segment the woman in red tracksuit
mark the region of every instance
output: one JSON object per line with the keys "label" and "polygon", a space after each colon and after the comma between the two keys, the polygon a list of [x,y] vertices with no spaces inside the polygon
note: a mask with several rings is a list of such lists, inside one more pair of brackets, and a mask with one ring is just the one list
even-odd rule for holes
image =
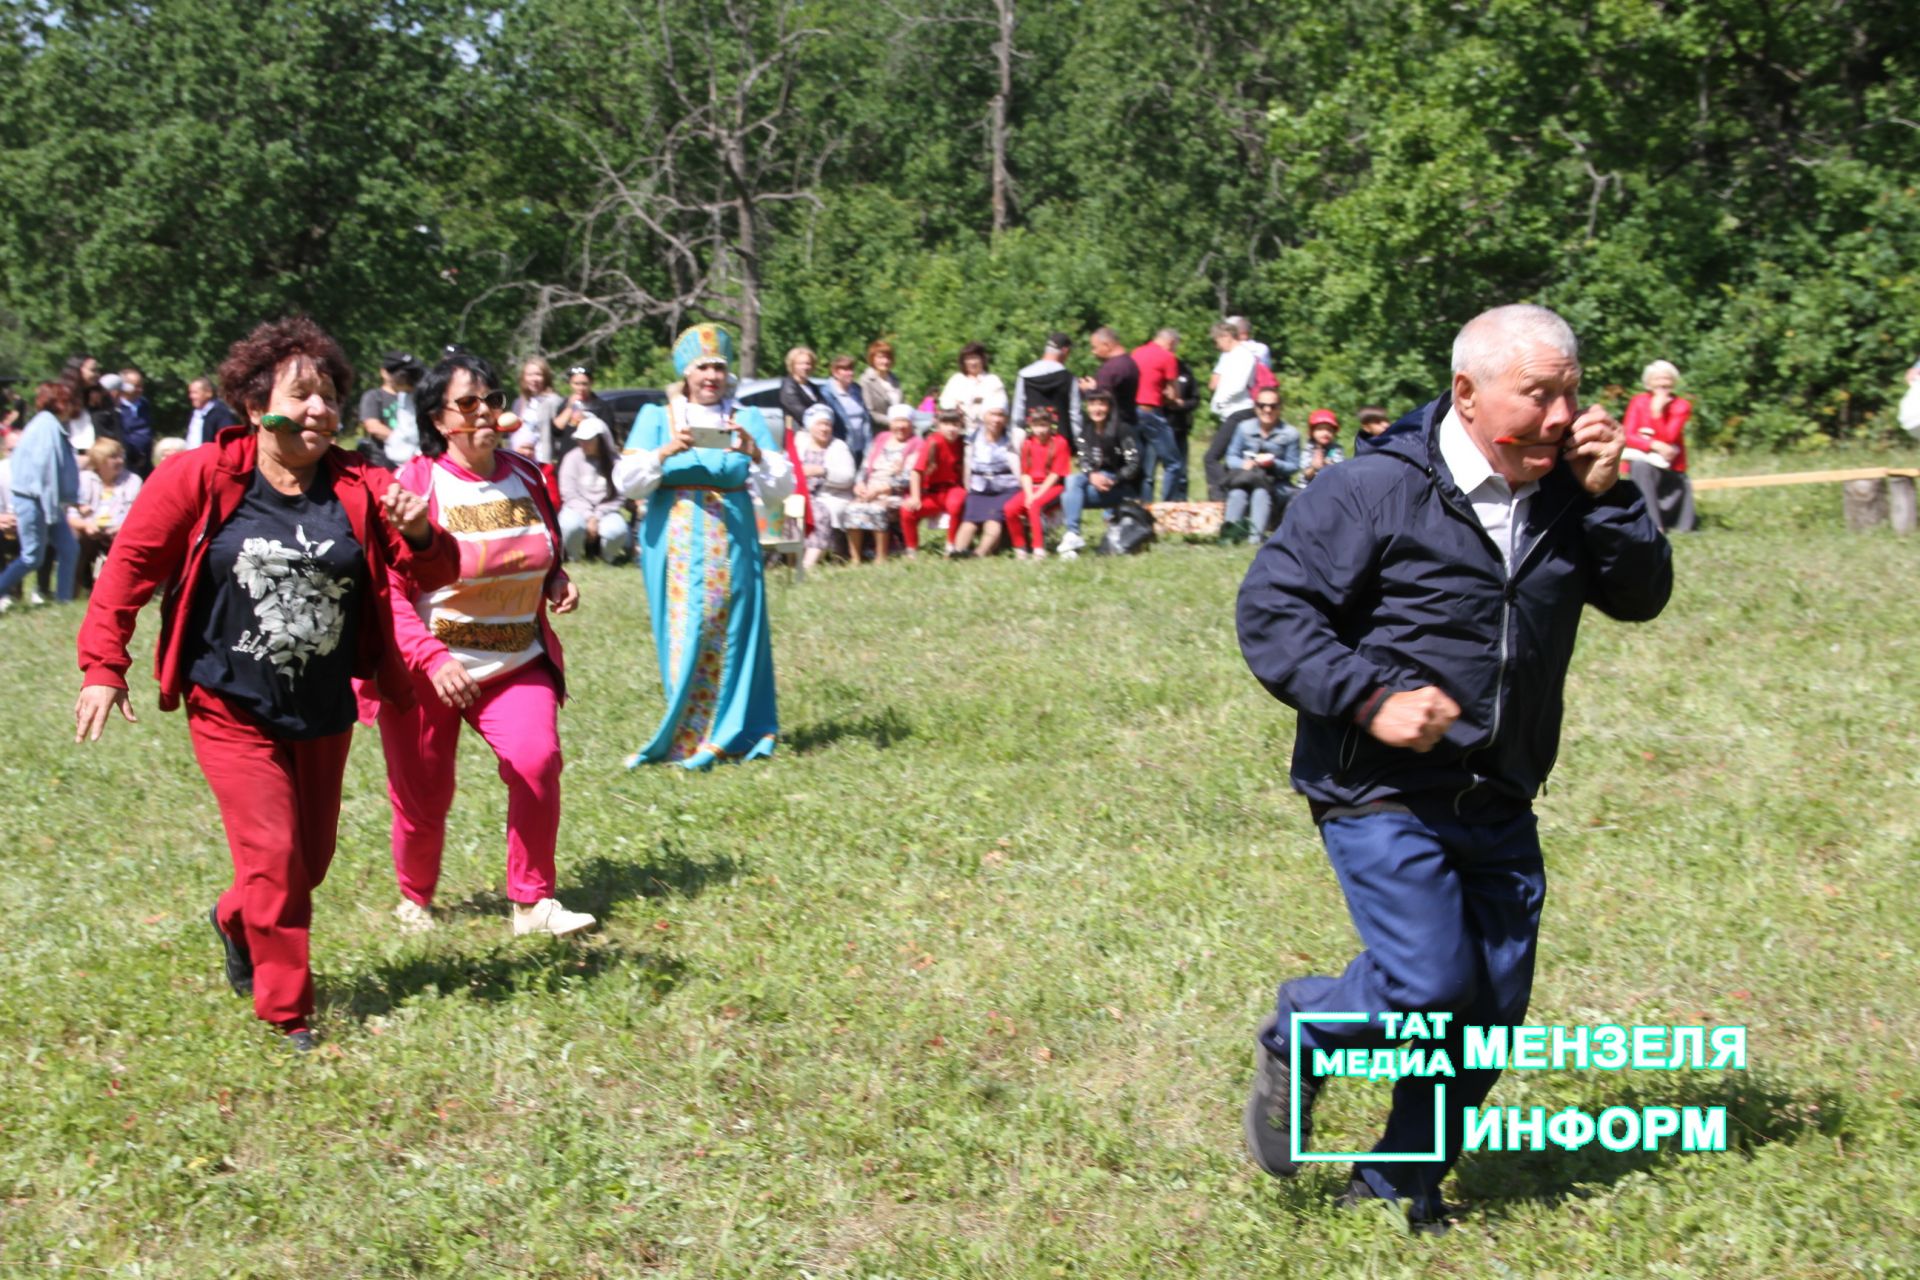
{"label": "woman in red tracksuit", "polygon": [[196,757],[220,807],[234,868],[233,882],[209,913],[225,952],[226,976],[237,994],[252,994],[256,1016],[282,1030],[296,1050],[312,1049],[313,985],[308,961],[312,891],[324,878],[334,852],[342,781],[356,710],[352,678],[376,680],[386,698],[411,701],[413,690],[393,642],[390,567],[423,585],[449,584],[460,570],[456,543],[429,521],[426,501],[401,489],[388,472],[333,444],[353,374],[339,345],[307,318],[298,317],[261,326],[231,349],[219,375],[223,397],[243,412],[245,424],[223,430],[211,446],[189,451],[156,472],[131,511],[94,591],[77,642],[84,684],[76,705],[76,739],[97,740],[114,710],[132,723],[125,678],[137,612],[165,586],[156,668],[162,710],[185,704]]}

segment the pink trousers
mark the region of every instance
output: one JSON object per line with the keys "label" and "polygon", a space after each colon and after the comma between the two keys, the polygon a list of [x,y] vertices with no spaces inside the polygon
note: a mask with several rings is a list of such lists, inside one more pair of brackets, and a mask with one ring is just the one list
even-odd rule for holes
{"label": "pink trousers", "polygon": [[555,893],[555,852],[560,815],[561,752],[557,734],[558,689],[551,666],[543,658],[482,686],[472,707],[448,708],[425,682],[416,682],[417,706],[405,712],[383,702],[378,720],[393,812],[392,849],[399,886],[406,897],[422,905],[431,904],[440,874],[447,818],[455,793],[455,768],[460,725],[464,718],[495,752],[507,790],[507,897],[517,903],[534,903]]}

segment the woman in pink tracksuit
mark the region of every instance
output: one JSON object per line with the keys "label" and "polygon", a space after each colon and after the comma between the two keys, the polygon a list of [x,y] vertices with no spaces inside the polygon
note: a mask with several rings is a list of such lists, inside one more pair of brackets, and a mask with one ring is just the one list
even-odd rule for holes
{"label": "woman in pink tracksuit", "polygon": [[447,818],[455,793],[455,761],[462,720],[478,731],[499,759],[499,775],[508,788],[507,883],[515,934],[568,935],[593,925],[594,916],[565,909],[555,898],[555,854],[560,814],[561,753],[557,735],[557,710],[564,693],[563,655],[546,615],[573,611],[579,594],[561,567],[562,538],[551,499],[536,467],[500,445],[496,422],[505,397],[488,362],[463,352],[441,360],[414,390],[422,452],[399,472],[400,485],[426,497],[435,520],[459,543],[460,575],[452,585],[429,591],[397,579],[395,593],[413,604],[394,609],[396,641],[416,687],[418,705],[408,710],[384,703],[377,714],[393,809],[392,850],[403,899],[393,913],[408,932],[432,928],[430,907],[439,879]]}

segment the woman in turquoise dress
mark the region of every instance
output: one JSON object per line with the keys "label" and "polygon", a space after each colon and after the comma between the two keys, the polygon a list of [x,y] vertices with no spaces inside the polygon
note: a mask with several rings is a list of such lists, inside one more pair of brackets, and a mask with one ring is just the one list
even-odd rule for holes
{"label": "woman in turquoise dress", "polygon": [[[775,686],[762,553],[753,500],[756,492],[768,509],[776,511],[795,483],[790,464],[758,410],[732,400],[733,337],[716,325],[702,323],[683,332],[673,349],[676,370],[685,382],[686,396],[642,409],[614,471],[615,485],[629,497],[646,501],[637,536],[667,708],[651,740],[626,762],[630,768],[643,763],[675,762],[689,769],[705,769],[718,760],[746,760],[771,755],[777,734]],[[728,447],[695,447],[696,431],[726,431],[733,441]]]}

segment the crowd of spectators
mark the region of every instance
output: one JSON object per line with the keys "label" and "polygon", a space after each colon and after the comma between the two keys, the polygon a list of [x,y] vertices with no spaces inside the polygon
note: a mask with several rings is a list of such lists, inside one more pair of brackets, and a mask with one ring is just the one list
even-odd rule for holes
{"label": "crowd of spectators", "polygon": [[[832,558],[855,564],[917,554],[930,525],[947,557],[1011,554],[1022,559],[1071,558],[1085,550],[1084,511],[1187,502],[1194,426],[1203,406],[1212,420],[1201,464],[1205,500],[1218,505],[1223,539],[1261,541],[1279,526],[1292,495],[1392,420],[1379,406],[1358,409],[1354,442],[1343,450],[1341,416],[1326,406],[1309,411],[1304,432],[1286,419],[1287,403],[1268,346],[1254,338],[1248,318],[1233,315],[1211,326],[1212,363],[1197,372],[1181,353],[1181,334],[1165,327],[1131,348],[1111,326],[1087,334],[1090,373],[1074,374],[1075,337],[1063,331],[1044,335],[1036,357],[1003,379],[982,342],[961,347],[949,377],[915,404],[895,373],[896,350],[886,339],[825,360],[805,345],[786,352],[774,416],[799,482],[801,510],[792,533],[808,569]],[[110,373],[92,356],[77,356],[22,402],[0,403],[0,612],[24,591],[32,603],[85,591],[150,469],[178,450],[206,445],[238,418],[208,377],[189,381],[184,434],[158,438],[142,371],[131,365]],[[559,517],[567,557],[623,561],[633,555],[636,512],[613,484],[618,422],[586,365],[571,365],[560,379],[545,359],[533,356],[518,366],[517,391],[502,422],[511,450],[539,466]],[[1627,471],[1665,529],[1694,527],[1683,437],[1692,403],[1676,393],[1678,370],[1656,360],[1626,410]],[[380,361],[379,384],[364,391],[344,442],[378,464],[397,469],[420,453],[420,428],[413,396],[426,362],[398,349]]]}

